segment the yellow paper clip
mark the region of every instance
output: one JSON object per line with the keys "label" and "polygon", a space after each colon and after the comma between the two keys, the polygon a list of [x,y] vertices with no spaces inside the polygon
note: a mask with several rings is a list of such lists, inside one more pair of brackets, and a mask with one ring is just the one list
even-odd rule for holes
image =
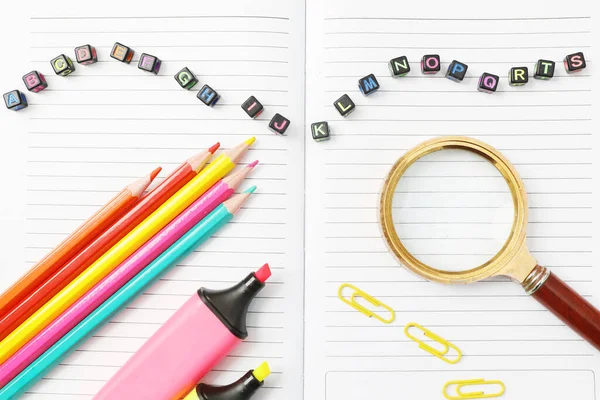
{"label": "yellow paper clip", "polygon": [[[462,354],[459,348],[450,342],[420,325],[413,322],[406,325],[404,332],[409,338],[418,343],[420,348],[450,364],[455,364],[459,362],[462,357]],[[417,328],[423,332],[425,336],[435,341],[443,346],[442,351],[438,350],[412,335],[411,335],[409,331],[411,327]],[[458,356],[452,360],[444,356],[449,352],[450,348],[454,349]]]}
{"label": "yellow paper clip", "polygon": [[[395,313],[393,309],[387,305],[381,302],[352,284],[344,283],[338,288],[338,297],[345,303],[369,317],[373,317],[381,322],[388,324],[392,323],[395,319]],[[390,312],[391,316],[389,319],[385,319],[377,313],[371,311],[359,304],[357,300],[356,300],[357,296],[364,299],[375,307],[381,307]],[[342,294],[344,288],[349,288],[354,291],[349,300]]]}
{"label": "yellow paper clip", "polygon": [[[483,379],[474,379],[470,380],[463,380],[451,381],[445,384],[443,391],[444,397],[449,400],[472,399],[477,399],[494,398],[502,396],[505,392],[506,388],[504,383],[498,380],[491,380],[487,381]],[[466,386],[474,386],[477,385],[497,385],[500,387],[500,391],[496,393],[486,393],[482,391],[476,392],[469,392],[465,393],[461,390]],[[447,392],[448,387],[456,384],[456,396],[449,395]]]}

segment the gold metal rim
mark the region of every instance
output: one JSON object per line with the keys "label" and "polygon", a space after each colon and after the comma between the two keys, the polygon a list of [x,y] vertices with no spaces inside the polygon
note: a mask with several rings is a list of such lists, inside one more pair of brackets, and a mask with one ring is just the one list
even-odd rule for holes
{"label": "gold metal rim", "polygon": [[[508,268],[510,262],[522,249],[525,240],[528,210],[526,193],[521,179],[513,165],[501,154],[495,149],[487,144],[473,138],[458,136],[449,136],[429,140],[411,149],[395,163],[385,180],[381,194],[379,206],[379,212],[380,224],[385,241],[388,247],[401,263],[417,274],[429,280],[445,283],[469,283],[481,280],[496,275],[503,275],[504,268]],[[502,247],[496,255],[485,263],[472,269],[458,272],[450,272],[436,269],[423,263],[413,256],[404,246],[399,238],[394,225],[392,213],[392,201],[396,187],[402,176],[411,165],[424,156],[444,149],[461,149],[475,153],[483,157],[495,166],[505,179],[511,191],[514,209],[513,225],[509,236]]]}

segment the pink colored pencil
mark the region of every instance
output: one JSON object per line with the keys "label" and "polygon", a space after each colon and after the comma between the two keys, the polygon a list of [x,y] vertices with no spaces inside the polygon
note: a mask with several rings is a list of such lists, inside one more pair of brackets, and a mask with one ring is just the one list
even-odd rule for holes
{"label": "pink colored pencil", "polygon": [[222,179],[164,228],[101,281],[5,362],[0,367],[0,388],[5,385],[36,359],[94,310],[168,248],[220,204],[232,195],[236,189],[259,161],[255,161],[236,173]]}

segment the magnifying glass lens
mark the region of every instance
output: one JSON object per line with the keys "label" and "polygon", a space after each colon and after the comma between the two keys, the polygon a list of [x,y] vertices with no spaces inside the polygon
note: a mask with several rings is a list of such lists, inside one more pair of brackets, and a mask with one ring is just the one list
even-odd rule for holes
{"label": "magnifying glass lens", "polygon": [[478,154],[465,150],[444,149],[428,154],[412,164],[404,173],[396,186],[392,203],[393,208],[392,212],[395,229],[404,247],[417,259],[430,267],[447,272],[457,272],[473,269],[485,263],[497,254],[503,247],[511,232],[514,216],[513,201],[510,189],[504,178],[493,164]]}

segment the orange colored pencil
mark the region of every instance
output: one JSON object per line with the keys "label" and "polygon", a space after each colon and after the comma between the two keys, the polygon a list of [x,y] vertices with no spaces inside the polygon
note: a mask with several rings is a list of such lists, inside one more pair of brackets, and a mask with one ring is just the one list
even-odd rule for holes
{"label": "orange colored pencil", "polygon": [[5,315],[15,306],[30,294],[65,263],[74,256],[128,211],[137,201],[152,181],[160,171],[159,167],[148,176],[139,179],[125,188],[86,221],[15,283],[0,296],[0,315]]}
{"label": "orange colored pencil", "polygon": [[134,228],[201,171],[221,144],[217,143],[210,148],[190,158],[177,168],[156,187],[148,193],[129,211],[73,258],[66,263],[33,292],[5,315],[0,315],[0,341],[18,327],[42,306],[59,292]]}

